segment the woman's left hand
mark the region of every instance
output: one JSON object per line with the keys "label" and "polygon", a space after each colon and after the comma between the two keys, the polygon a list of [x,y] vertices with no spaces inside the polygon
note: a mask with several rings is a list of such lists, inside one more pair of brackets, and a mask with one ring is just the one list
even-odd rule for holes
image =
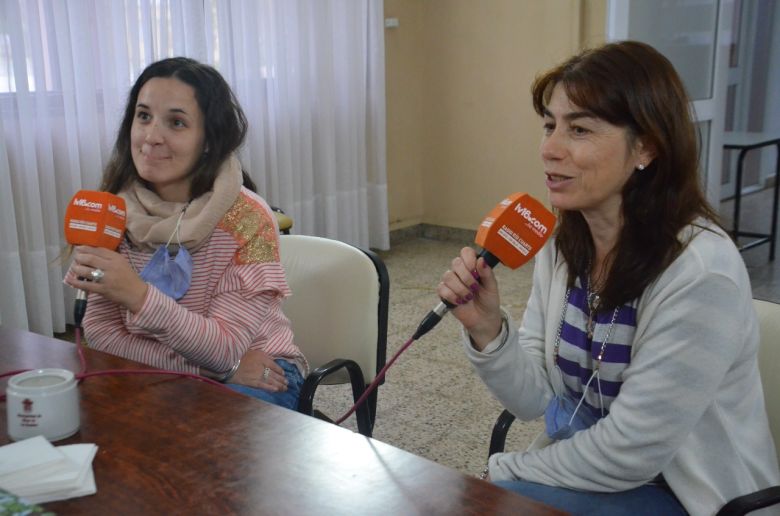
{"label": "woman's left hand", "polygon": [[[272,392],[282,392],[286,391],[288,382],[283,369],[275,362],[273,358],[263,351],[250,349],[245,353],[235,374],[227,381],[230,383],[235,383],[263,389]],[[267,375],[265,370],[268,369]]]}
{"label": "woman's left hand", "polygon": [[[76,246],[73,252],[74,259],[71,268],[73,276],[66,279],[67,285],[92,293],[98,293],[107,299],[125,307],[133,313],[137,313],[141,309],[148,290],[148,284],[144,282],[123,256],[117,252],[102,248],[86,246]],[[92,273],[96,270],[101,270],[104,275],[98,280],[94,280]]]}

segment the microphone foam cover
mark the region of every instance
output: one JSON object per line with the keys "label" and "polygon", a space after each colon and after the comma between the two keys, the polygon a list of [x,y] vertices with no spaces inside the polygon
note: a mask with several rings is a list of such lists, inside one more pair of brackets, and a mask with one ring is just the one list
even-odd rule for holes
{"label": "microphone foam cover", "polygon": [[121,242],[125,228],[126,220],[126,207],[124,199],[109,192],[85,190],[81,190],[74,195],[67,208],[65,215],[64,231],[67,242],[72,245],[85,245],[115,250]]}
{"label": "microphone foam cover", "polygon": [[542,248],[551,235],[556,221],[556,216],[528,193],[519,192],[510,195],[499,203],[484,219],[477,232],[475,243],[496,256],[504,266],[515,269],[526,263]]}

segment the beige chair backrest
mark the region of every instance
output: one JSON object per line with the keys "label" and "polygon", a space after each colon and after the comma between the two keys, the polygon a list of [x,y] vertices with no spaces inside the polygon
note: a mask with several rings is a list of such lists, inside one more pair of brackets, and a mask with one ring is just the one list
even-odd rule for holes
{"label": "beige chair backrest", "polygon": [[769,418],[770,426],[775,443],[775,447],[778,453],[778,458],[780,462],[780,304],[754,299],[754,305],[758,314],[760,330],[759,366],[765,398],[766,407]]}
{"label": "beige chair backrest", "polygon": [[[295,341],[306,357],[312,370],[335,358],[353,359],[360,366],[367,384],[375,378],[377,370],[378,315],[379,285],[377,269],[369,257],[360,249],[339,241],[312,236],[296,235],[280,235],[281,260],[293,295],[283,303],[283,311],[291,321]],[[345,383],[349,381],[344,371],[328,379],[325,383]]]}

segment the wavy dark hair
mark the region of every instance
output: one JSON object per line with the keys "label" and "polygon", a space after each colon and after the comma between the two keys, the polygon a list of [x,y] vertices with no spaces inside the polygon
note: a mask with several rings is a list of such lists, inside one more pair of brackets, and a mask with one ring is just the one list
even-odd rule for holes
{"label": "wavy dark hair", "polygon": [[[698,138],[689,107],[689,100],[681,80],[670,61],[652,47],[641,42],[623,41],[584,51],[574,56],[536,79],[532,87],[532,98],[535,111],[543,117],[555,86],[560,84],[571,102],[611,124],[627,129],[630,144],[638,138],[656,154],[654,160],[642,171],[635,170],[622,190],[622,208],[623,226],[607,263],[612,262],[601,295],[603,309],[610,309],[638,298],[647,286],[677,257],[687,244],[679,239],[680,231],[700,216],[718,224],[718,215],[707,202],[700,186],[698,172]],[[586,276],[595,251],[588,225],[580,211],[560,210],[555,246],[567,262],[570,287],[578,276]]]}
{"label": "wavy dark hair", "polygon": [[[152,187],[139,176],[132,160],[130,136],[140,90],[151,78],[175,78],[192,87],[204,121],[204,150],[190,174],[192,178],[190,196],[194,199],[211,190],[221,165],[228,157],[240,147],[246,135],[248,123],[246,117],[230,87],[218,71],[210,66],[186,57],[173,57],[154,62],[145,68],[129,92],[123,118],[118,131],[112,154],[103,174],[101,190],[117,193],[129,186],[135,180],[142,182],[148,189]],[[244,185],[253,190],[255,185],[244,171]]]}

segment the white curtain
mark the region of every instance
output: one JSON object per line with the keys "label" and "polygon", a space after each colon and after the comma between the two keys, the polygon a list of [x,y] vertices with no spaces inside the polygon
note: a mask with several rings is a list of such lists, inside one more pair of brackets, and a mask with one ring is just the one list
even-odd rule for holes
{"label": "white curtain", "polygon": [[147,64],[164,57],[183,55],[214,65],[231,84],[250,121],[249,134],[239,157],[265,199],[286,211],[294,220],[293,232],[325,236],[365,247],[389,248],[386,192],[383,0],[67,0],[1,0],[0,5],[0,267],[0,323],[44,334],[64,331],[74,294],[61,281],[66,263],[59,259],[66,246],[61,222],[67,203],[78,188],[96,189],[115,137],[129,87]]}

